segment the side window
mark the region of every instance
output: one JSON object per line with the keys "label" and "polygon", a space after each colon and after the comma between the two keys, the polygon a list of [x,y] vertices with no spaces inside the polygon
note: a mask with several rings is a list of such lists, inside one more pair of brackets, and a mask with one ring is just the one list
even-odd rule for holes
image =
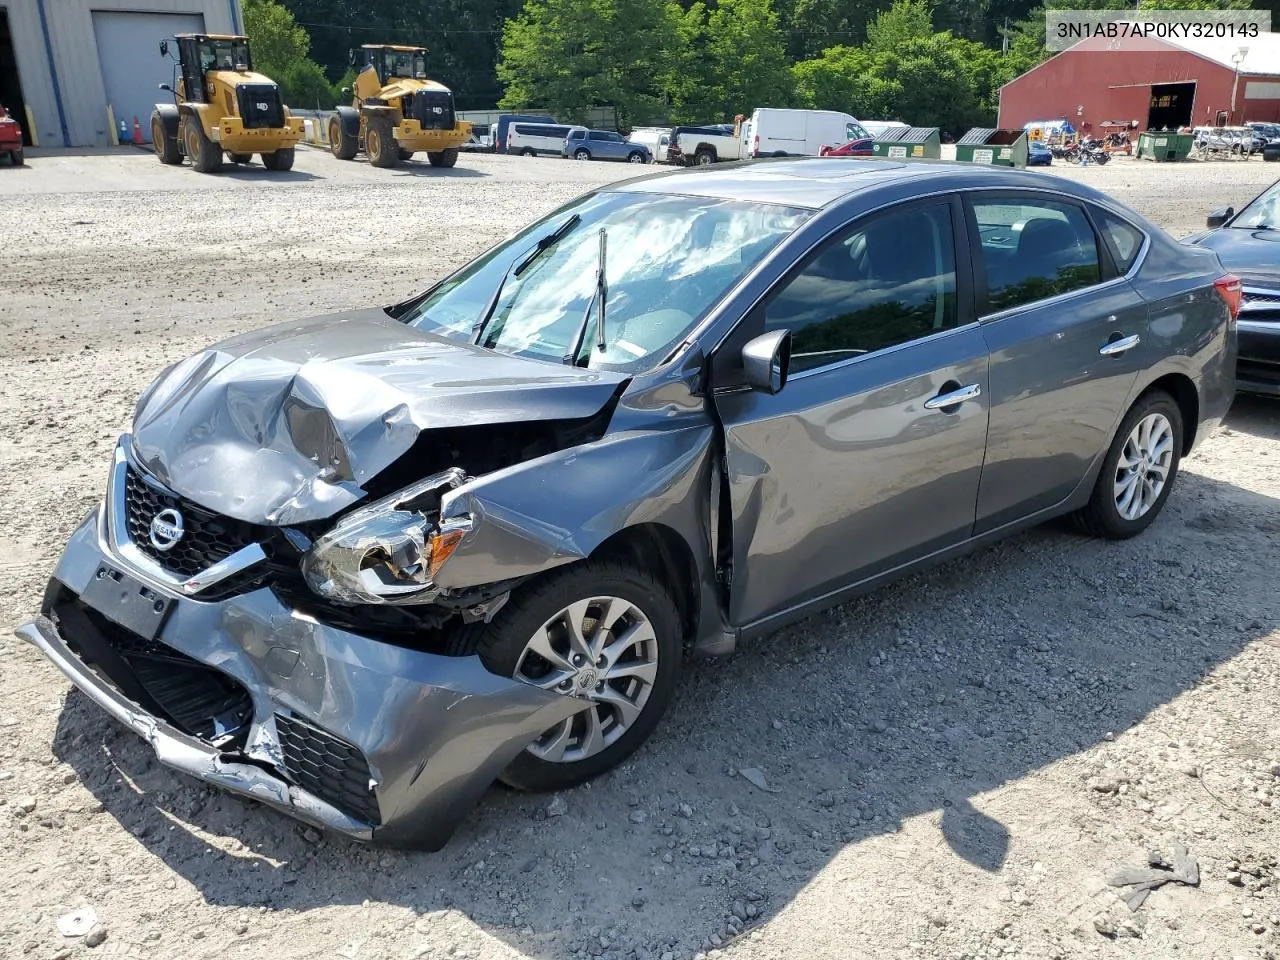
{"label": "side window", "polygon": [[1093,231],[1082,209],[1072,204],[1040,199],[985,197],[972,205],[980,237],[982,259],[988,290],[988,311],[993,313],[1097,284],[1101,277],[1098,249]]}
{"label": "side window", "polygon": [[857,123],[850,122],[846,124],[846,132],[845,137],[846,141],[864,138],[868,136],[867,132]]}
{"label": "side window", "polygon": [[956,269],[950,204],[940,203],[876,216],[822,247],[784,287],[770,298],[765,309],[765,330],[788,329],[792,332],[792,371],[811,369],[929,335],[957,325]]}
{"label": "side window", "polygon": [[1098,208],[1093,208],[1096,221],[1100,227],[1101,233],[1119,273],[1124,275],[1131,268],[1141,249],[1144,238],[1142,232],[1132,225],[1116,216]]}

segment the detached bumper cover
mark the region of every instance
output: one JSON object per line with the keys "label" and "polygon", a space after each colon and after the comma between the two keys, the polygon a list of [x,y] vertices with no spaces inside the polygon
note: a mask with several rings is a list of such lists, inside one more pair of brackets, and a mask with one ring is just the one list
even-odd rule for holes
{"label": "detached bumper cover", "polygon": [[[41,615],[18,629],[18,635],[33,643],[92,700],[147,741],[163,764],[240,795],[255,799],[299,819],[361,840],[433,851],[442,847],[498,773],[543,731],[574,713],[575,701],[488,672],[476,657],[447,657],[399,647],[323,624],[290,609],[266,587],[218,602],[202,602],[151,580],[110,549],[103,509],[87,518],[71,539],[58,566]],[[229,679],[248,693],[251,719],[236,736],[196,736],[156,710],[127,695],[94,658],[80,655],[90,645],[72,634],[109,622],[82,597],[104,563],[142,581],[149,592],[172,599],[173,607],[152,642],[113,626],[106,632],[171,657],[175,673],[185,669]],[[59,604],[73,604],[86,615],[58,618]],[[163,684],[164,672],[141,678]]]}

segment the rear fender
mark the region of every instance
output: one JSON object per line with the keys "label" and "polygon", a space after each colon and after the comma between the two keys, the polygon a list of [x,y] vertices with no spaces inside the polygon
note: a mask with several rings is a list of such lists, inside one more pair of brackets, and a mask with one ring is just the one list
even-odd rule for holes
{"label": "rear fender", "polygon": [[340,105],[335,110],[345,136],[355,138],[359,137],[360,118],[359,111],[352,107]]}
{"label": "rear fender", "polygon": [[155,112],[161,122],[165,137],[171,140],[177,140],[180,116],[178,105],[170,104],[155,104]]}

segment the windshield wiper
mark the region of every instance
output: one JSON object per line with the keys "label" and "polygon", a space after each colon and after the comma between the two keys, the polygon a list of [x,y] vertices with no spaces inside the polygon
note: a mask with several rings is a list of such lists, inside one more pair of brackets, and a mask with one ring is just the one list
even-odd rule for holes
{"label": "windshield wiper", "polygon": [[581,221],[581,216],[575,213],[551,233],[541,238],[530,252],[510,266],[500,280],[482,315],[473,327],[473,343],[479,344],[484,332],[496,309],[506,283],[511,276],[519,277],[548,249],[557,243]]}
{"label": "windshield wiper", "polygon": [[596,348],[603,352],[606,346],[606,304],[608,292],[606,277],[607,251],[606,231],[602,227],[599,232],[599,243],[597,273],[593,294],[563,360],[566,365],[577,365],[577,358],[582,347],[593,310],[598,304],[598,317],[596,327]]}

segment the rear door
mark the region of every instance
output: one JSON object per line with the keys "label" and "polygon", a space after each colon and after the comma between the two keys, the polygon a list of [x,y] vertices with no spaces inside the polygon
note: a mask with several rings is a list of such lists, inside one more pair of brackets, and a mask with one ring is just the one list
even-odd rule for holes
{"label": "rear door", "polygon": [[[956,198],[935,198],[907,204],[856,221],[812,251],[786,275],[729,339],[713,367],[716,409],[724,427],[732,520],[733,567],[730,620],[742,626],[963,541],[971,534],[987,429],[987,350],[973,315],[962,207]],[[789,329],[793,342],[790,379],[775,396],[735,387],[731,378],[733,351],[761,331]]]}
{"label": "rear door", "polygon": [[[976,534],[987,531],[1059,504],[1076,489],[1095,460],[1107,450],[1139,372],[1152,361],[1147,306],[1118,268],[1086,205],[1063,195],[1032,191],[982,191],[966,197],[972,244],[978,251],[975,274],[982,330],[991,354],[990,429],[977,510]],[[1124,270],[1138,258],[1145,236],[1138,231],[1125,250]]]}

